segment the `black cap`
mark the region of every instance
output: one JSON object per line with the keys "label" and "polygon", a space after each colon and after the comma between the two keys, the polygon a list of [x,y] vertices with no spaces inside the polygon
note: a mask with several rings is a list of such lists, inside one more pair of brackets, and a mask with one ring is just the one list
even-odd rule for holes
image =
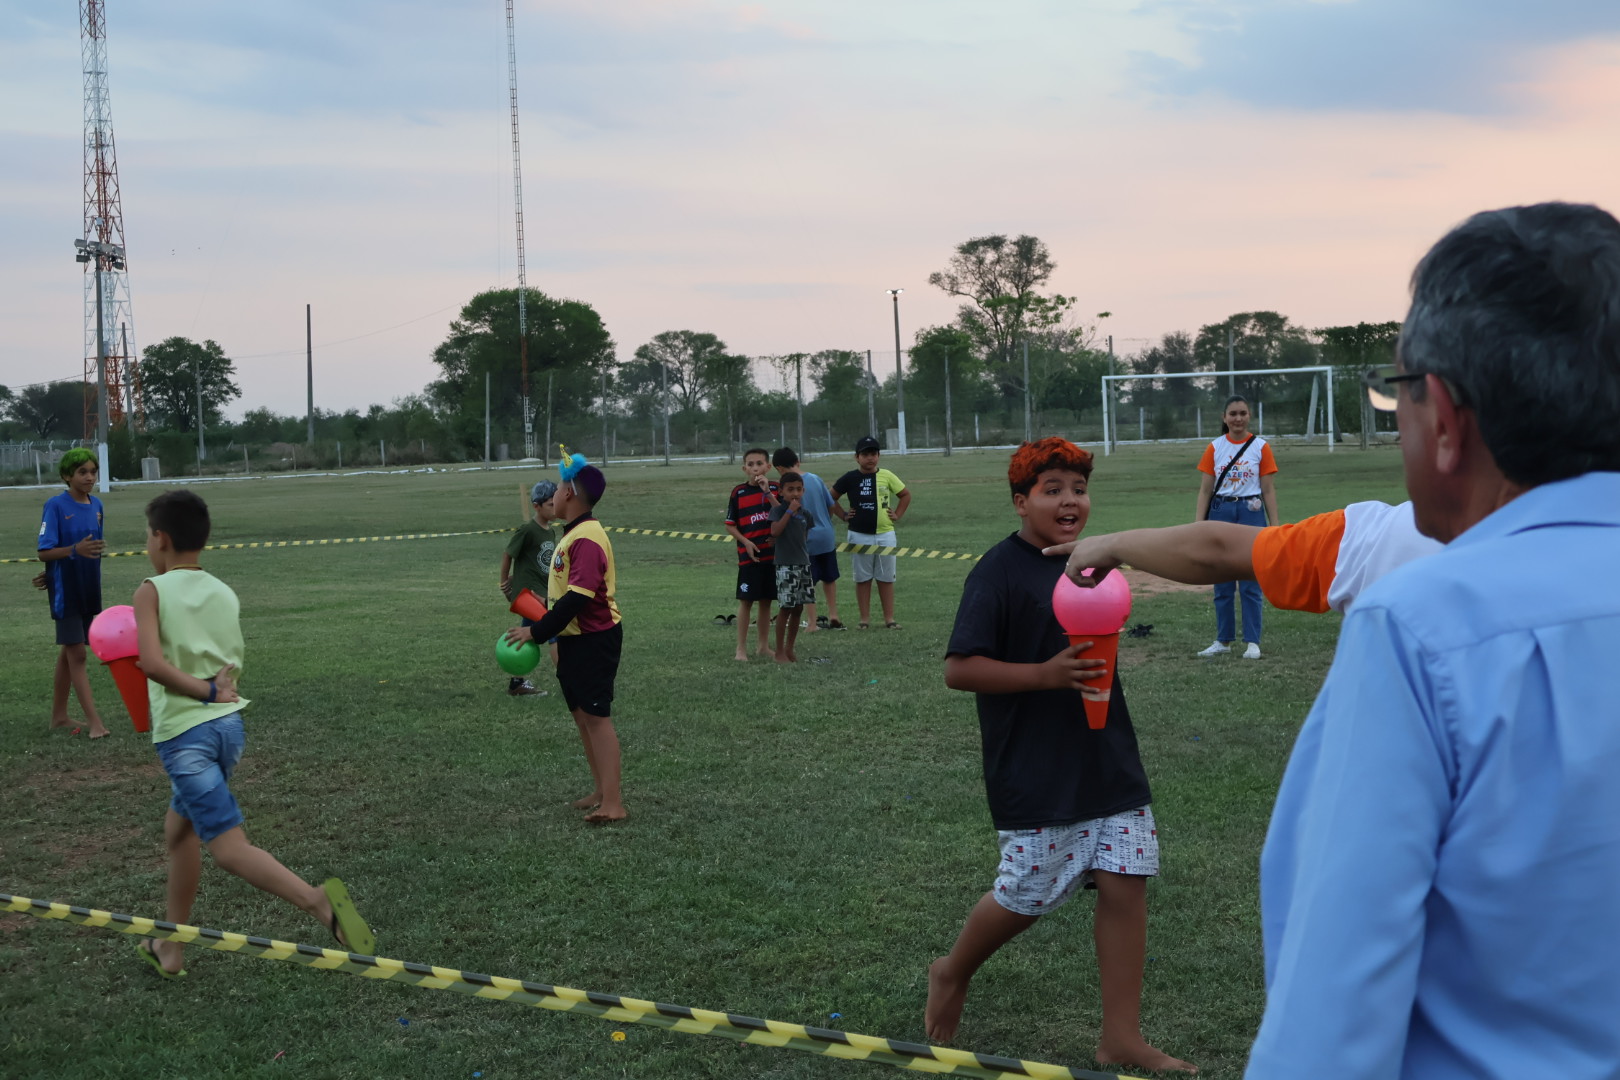
{"label": "black cap", "polygon": [[857,441],[855,448],[855,453],[858,454],[870,451],[881,451],[881,446],[878,439],[869,435],[861,438]]}

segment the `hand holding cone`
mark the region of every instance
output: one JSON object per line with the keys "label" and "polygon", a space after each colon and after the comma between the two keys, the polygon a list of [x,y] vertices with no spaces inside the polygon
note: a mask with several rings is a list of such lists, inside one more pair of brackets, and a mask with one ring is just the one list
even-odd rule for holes
{"label": "hand holding cone", "polygon": [[[1130,614],[1132,601],[1130,589],[1122,574],[1117,571],[1109,574],[1093,588],[1081,588],[1066,574],[1059,577],[1053,592],[1053,611],[1073,646],[1090,640],[1093,644],[1086,654],[1088,659],[1104,659],[1107,664],[1103,674],[1090,682],[1111,695],[1117,656],[1119,634]],[[1088,727],[1098,729],[1105,728],[1110,696],[1096,699],[1086,698],[1084,704]]]}

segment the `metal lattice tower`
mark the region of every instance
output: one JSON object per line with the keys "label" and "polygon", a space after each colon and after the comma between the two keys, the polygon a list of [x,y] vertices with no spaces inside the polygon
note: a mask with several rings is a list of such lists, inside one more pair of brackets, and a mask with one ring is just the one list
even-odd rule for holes
{"label": "metal lattice tower", "polygon": [[514,0],[506,0],[506,19],[508,50],[510,121],[513,158],[513,186],[515,206],[517,264],[518,274],[518,305],[521,371],[521,405],[524,427],[525,458],[536,457],[533,419],[534,415],[530,394],[526,313],[526,273],[519,117],[515,39]]}
{"label": "metal lattice tower", "polygon": [[[107,77],[106,29],[103,0],[80,0],[81,36],[84,83],[84,238],[126,248]],[[96,274],[103,274],[101,323],[106,366],[109,420],[113,425],[133,421],[135,429],[144,429],[144,410],[135,353],[134,327],[127,271],[104,256],[85,263],[84,379],[87,386],[85,420],[87,438],[96,430],[97,337]]]}

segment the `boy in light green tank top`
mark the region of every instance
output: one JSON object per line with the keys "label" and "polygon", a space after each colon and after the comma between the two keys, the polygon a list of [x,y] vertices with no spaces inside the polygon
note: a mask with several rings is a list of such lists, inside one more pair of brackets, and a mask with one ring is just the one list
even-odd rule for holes
{"label": "boy in light green tank top", "polygon": [[[244,651],[236,593],[200,567],[198,560],[212,527],[205,501],[189,491],[177,490],[158,496],[147,505],[147,554],[157,574],[140,584],[134,596],[141,667],[148,679],[154,744],[171,783],[172,797],[164,828],[169,864],[167,920],[189,925],[201,871],[201,845],[205,844],[218,865],[260,889],[292,903],[323,923],[350,952],[372,955],[376,942],[338,878],[329,879],[320,889],[308,884],[268,853],[250,844],[243,831],[243,817],[227,784],[245,746],[241,710],[248,702],[236,692]],[[181,942],[147,937],[135,943],[141,957],[166,979],[184,977]]]}

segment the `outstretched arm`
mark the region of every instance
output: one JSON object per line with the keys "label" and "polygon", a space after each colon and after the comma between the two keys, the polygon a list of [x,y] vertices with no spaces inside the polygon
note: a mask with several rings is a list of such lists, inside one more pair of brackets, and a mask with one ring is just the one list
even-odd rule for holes
{"label": "outstretched arm", "polygon": [[[1202,520],[1190,524],[1085,537],[1073,542],[1044,549],[1044,555],[1068,554],[1067,574],[1084,588],[1094,586],[1110,571],[1126,563],[1145,572],[1186,584],[1211,584],[1256,578],[1251,554],[1259,528],[1226,522]],[[1084,574],[1089,567],[1097,571],[1091,576]]]}

